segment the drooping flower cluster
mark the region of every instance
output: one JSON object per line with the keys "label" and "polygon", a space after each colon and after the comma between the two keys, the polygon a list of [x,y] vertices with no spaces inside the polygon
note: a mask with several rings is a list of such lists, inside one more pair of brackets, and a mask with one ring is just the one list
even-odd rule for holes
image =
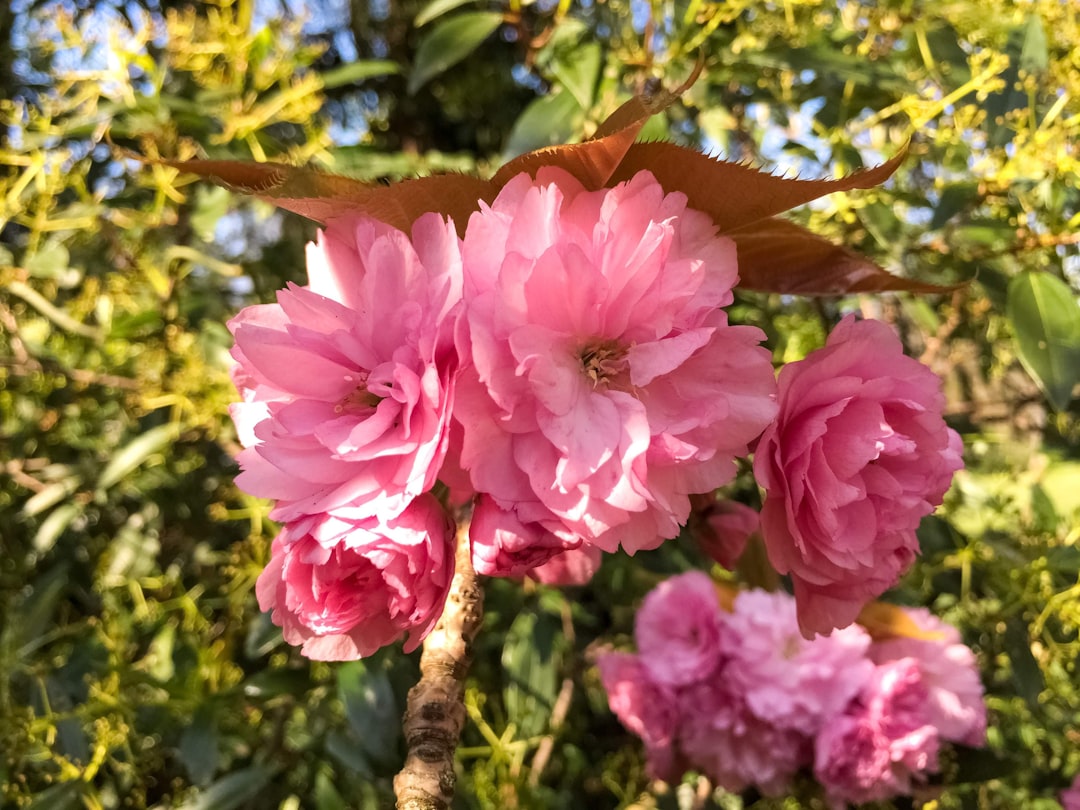
{"label": "drooping flower cluster", "polygon": [[544,582],[583,582],[596,570],[601,551],[650,549],[677,533],[690,512],[689,495],[710,491],[734,477],[736,463],[775,415],[775,379],[760,329],[729,325],[724,311],[737,278],[734,244],[703,214],[686,208],[685,195],[665,192],[648,171],[610,189],[591,191],[561,169],[514,177],[493,202],[473,215],[461,240],[450,223],[431,213],[415,221],[410,235],[366,217],[342,218],[308,250],[309,285],[281,290],[276,304],[250,307],[233,319],[235,380],[243,399],[231,410],[243,445],[239,486],[255,495],[277,500],[270,517],[285,523],[257,589],[260,605],[310,657],[336,659],[360,657],[408,633],[408,650],[420,642],[441,612],[453,572],[453,527],[431,489],[441,479],[454,503],[476,497],[469,535],[476,569],[483,574],[532,575]]}
{"label": "drooping flower cluster", "polygon": [[784,794],[800,769],[811,770],[834,807],[906,794],[936,768],[941,741],[980,745],[985,737],[985,708],[974,657],[954,630],[923,611],[912,611],[911,617],[928,635],[923,638],[874,641],[858,624],[808,640],[800,632],[794,599],[786,594],[750,590],[737,595],[731,613],[723,610],[714,584],[704,573],[692,572],[666,580],[646,597],[636,618],[635,635],[638,653],[606,653],[597,662],[613,713],[644,742],[650,773],[671,782],[688,769],[698,769],[720,786],[735,792],[754,786],[769,796]]}

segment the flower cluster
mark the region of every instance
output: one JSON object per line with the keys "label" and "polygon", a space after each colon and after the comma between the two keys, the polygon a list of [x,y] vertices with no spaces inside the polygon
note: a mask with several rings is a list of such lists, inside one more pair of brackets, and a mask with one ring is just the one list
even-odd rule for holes
{"label": "flower cluster", "polygon": [[453,526],[431,488],[441,480],[454,503],[476,498],[469,534],[475,568],[482,574],[532,576],[548,582],[585,582],[599,564],[601,551],[650,549],[677,534],[690,513],[690,495],[710,491],[735,477],[736,463],[776,414],[774,374],[760,329],[729,325],[724,311],[737,279],[734,242],[718,235],[709,216],[687,209],[684,194],[666,193],[648,171],[610,189],[591,191],[561,169],[511,179],[495,200],[472,215],[463,238],[438,214],[421,216],[408,234],[366,217],[343,217],[307,251],[309,284],[282,289],[275,304],[250,307],[233,319],[235,380],[243,400],[231,409],[242,442],[240,488],[277,501],[270,516],[284,524],[257,588],[260,604],[309,657],[355,659],[408,633],[408,649],[419,643],[441,612],[453,572]]}
{"label": "flower cluster", "polygon": [[834,807],[906,794],[936,768],[942,740],[980,746],[985,738],[986,713],[975,658],[953,629],[924,611],[910,611],[925,637],[874,641],[858,624],[808,640],[800,632],[794,599],[786,594],[747,590],[737,595],[730,613],[722,609],[716,587],[705,573],[691,572],[667,580],[646,596],[635,621],[636,654],[614,652],[599,657],[598,665],[611,708],[625,726],[643,739],[651,775],[671,782],[687,769],[699,770],[726,790],[741,791],[753,785],[768,796],[784,794],[800,769],[810,769]]}
{"label": "flower cluster", "polygon": [[[243,399],[231,409],[241,443],[239,487],[277,502],[270,517],[285,524],[256,590],[262,607],[312,658],[354,658],[407,635],[411,650],[440,615],[454,570],[454,529],[444,503],[474,504],[469,532],[473,565],[481,575],[532,576],[550,583],[584,583],[599,566],[602,552],[649,550],[681,532],[696,497],[729,482],[760,436],[754,471],[767,492],[761,530],[774,566],[792,574],[804,633],[850,624],[863,603],[894,583],[914,557],[916,524],[940,501],[959,462],[959,440],[941,421],[941,394],[934,374],[901,352],[900,343],[884,325],[846,319],[823,350],[782,370],[778,388],[762,330],[727,322],[738,274],[735,244],[679,192],[667,193],[647,170],[613,187],[591,190],[563,169],[548,167],[510,179],[490,205],[480,204],[460,238],[453,223],[432,212],[415,220],[409,234],[365,216],[343,214],[308,250],[308,285],[282,289],[275,304],[249,307],[232,320],[234,379]],[[711,517],[714,532],[741,531],[742,540],[716,545],[711,553],[731,565],[757,519],[743,510]]]}
{"label": "flower cluster", "polygon": [[1074,779],[1070,787],[1063,791],[1060,796],[1060,802],[1064,810],[1080,810],[1080,773]]}

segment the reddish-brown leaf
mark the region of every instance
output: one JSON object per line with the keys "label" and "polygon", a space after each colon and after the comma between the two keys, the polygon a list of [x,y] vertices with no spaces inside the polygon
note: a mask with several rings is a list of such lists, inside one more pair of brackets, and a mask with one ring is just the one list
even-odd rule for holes
{"label": "reddish-brown leaf", "polygon": [[870,188],[883,182],[894,172],[906,155],[906,147],[886,163],[836,179],[804,180],[771,175],[741,164],[723,161],[673,143],[658,142],[634,144],[629,147],[622,161],[611,177],[611,183],[627,180],[640,170],[649,170],[667,192],[679,191],[687,195],[689,207],[705,212],[712,217],[723,233],[778,214],[833,192]]}
{"label": "reddish-brown leaf", "polygon": [[648,119],[668,107],[696,81],[704,64],[700,59],[688,80],[673,91],[661,89],[635,96],[616,109],[598,128],[592,138],[581,143],[546,147],[518,156],[502,166],[491,180],[500,189],[515,175],[526,172],[535,177],[537,171],[547,166],[558,166],[578,179],[587,188],[593,190],[608,186],[613,173],[625,156]]}
{"label": "reddish-brown leaf", "polygon": [[737,243],[740,287],[766,292],[807,295],[839,295],[860,292],[905,291],[924,293],[941,293],[953,290],[956,286],[941,286],[892,275],[870,260],[844,247],[836,245],[793,222],[776,217],[758,221],[726,234]]}
{"label": "reddish-brown leaf", "polygon": [[364,213],[407,232],[418,217],[427,212],[435,212],[452,218],[459,232],[463,233],[470,214],[478,209],[480,200],[489,201],[495,196],[495,188],[490,182],[466,175],[453,174],[428,176],[386,185],[368,183],[352,178],[283,164],[212,160],[169,161],[154,161],[210,180],[231,190],[255,195],[279,207],[332,227],[334,222],[349,213]]}
{"label": "reddish-brown leaf", "polygon": [[865,605],[855,622],[864,627],[873,639],[879,641],[894,638],[908,638],[924,640],[944,640],[944,633],[923,630],[903,608],[889,603],[875,601]]}

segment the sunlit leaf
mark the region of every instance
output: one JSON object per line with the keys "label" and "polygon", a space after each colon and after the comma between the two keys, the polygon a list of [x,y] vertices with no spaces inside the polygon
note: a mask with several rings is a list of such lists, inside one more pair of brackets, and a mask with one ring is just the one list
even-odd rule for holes
{"label": "sunlit leaf", "polygon": [[927,640],[942,640],[943,633],[924,630],[912,619],[908,611],[899,606],[879,601],[873,601],[864,606],[856,620],[874,640],[883,640],[893,638],[907,638]]}
{"label": "sunlit leaf", "polygon": [[873,188],[889,178],[907,155],[904,148],[886,163],[836,179],[808,180],[775,176],[738,163],[719,160],[675,143],[637,143],[629,148],[612,177],[612,182],[626,180],[642,170],[649,170],[667,192],[679,191],[687,195],[688,206],[709,214],[722,232],[727,232],[773,216],[834,192]]}
{"label": "sunlit leaf", "polygon": [[498,12],[477,11],[459,14],[438,24],[426,35],[417,48],[415,61],[408,81],[407,92],[411,95],[433,78],[467,57],[503,23],[503,15]]}
{"label": "sunlit leaf", "polygon": [[866,258],[844,247],[836,245],[791,221],[772,217],[727,233],[737,244],[740,287],[758,291],[806,295],[839,295],[860,292],[905,291],[928,293],[949,291],[952,287],[945,287],[894,276]]}
{"label": "sunlit leaf", "polygon": [[344,64],[336,68],[321,73],[320,78],[323,88],[332,89],[360,82],[370,78],[397,74],[401,72],[401,66],[392,60],[362,60]]}
{"label": "sunlit leaf", "polygon": [[475,0],[432,0],[417,14],[412,24],[418,28],[423,26],[435,19],[450,11],[465,5],[475,2]]}
{"label": "sunlit leaf", "polygon": [[138,436],[113,455],[99,477],[98,486],[101,490],[107,490],[133,471],[153,455],[161,451],[174,441],[178,434],[178,425],[170,422],[149,429]]}
{"label": "sunlit leaf", "polygon": [[1059,411],[1067,408],[1072,398],[1072,392],[1080,377],[1080,305],[1069,286],[1051,274],[1043,272],[1027,272],[1017,276],[1009,283],[1007,315],[1013,327],[1020,359],[1027,370],[1043,390],[1051,404]]}
{"label": "sunlit leaf", "polygon": [[561,91],[536,99],[527,106],[515,123],[504,150],[504,156],[509,159],[535,149],[563,143],[571,139],[580,126],[585,114],[571,92]]}
{"label": "sunlit leaf", "polygon": [[558,81],[573,97],[584,110],[592,106],[596,85],[602,64],[603,52],[599,43],[589,42],[578,46],[561,49],[552,60],[550,70]]}

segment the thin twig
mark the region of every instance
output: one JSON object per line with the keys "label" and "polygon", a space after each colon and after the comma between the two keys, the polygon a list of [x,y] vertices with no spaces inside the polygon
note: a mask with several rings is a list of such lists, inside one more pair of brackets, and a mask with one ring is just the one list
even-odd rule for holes
{"label": "thin twig", "polygon": [[468,534],[468,519],[459,522],[456,541],[456,568],[442,617],[425,641],[420,663],[421,679],[409,692],[403,723],[408,752],[405,765],[394,781],[398,810],[448,810],[452,803],[456,782],[455,753],[466,718],[464,702],[465,680],[473,655],[473,643],[482,623],[483,592],[471,562]]}

